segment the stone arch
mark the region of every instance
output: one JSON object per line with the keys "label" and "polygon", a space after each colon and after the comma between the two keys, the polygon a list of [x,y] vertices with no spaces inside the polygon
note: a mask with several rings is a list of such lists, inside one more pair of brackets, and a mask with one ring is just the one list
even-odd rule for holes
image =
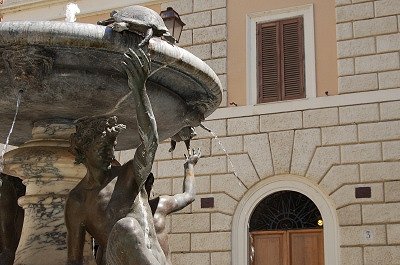
{"label": "stone arch", "polygon": [[339,265],[338,224],[337,215],[335,209],[331,204],[329,198],[314,184],[305,178],[294,175],[279,175],[262,180],[248,190],[239,203],[234,213],[232,225],[232,265],[242,265],[247,264],[248,252],[248,247],[247,226],[253,210],[262,199],[271,194],[279,191],[286,190],[296,191],[305,195],[312,200],[319,210],[324,221],[324,247],[325,265]]}

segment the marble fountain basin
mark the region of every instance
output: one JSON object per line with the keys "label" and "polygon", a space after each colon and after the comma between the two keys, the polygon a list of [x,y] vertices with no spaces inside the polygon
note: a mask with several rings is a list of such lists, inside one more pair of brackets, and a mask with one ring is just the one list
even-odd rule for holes
{"label": "marble fountain basin", "polygon": [[[140,142],[136,124],[134,101],[127,83],[127,77],[121,66],[123,55],[130,47],[136,47],[140,40],[136,34],[126,32],[121,34],[103,26],[77,23],[42,21],[44,22],[0,22],[0,82],[1,86],[0,109],[0,138],[5,139],[12,121],[15,111],[16,96],[19,90],[23,91],[21,104],[16,124],[9,144],[18,146],[31,139],[32,123],[55,119],[60,119],[71,122],[79,118],[103,115],[111,116],[116,114],[119,122],[127,125],[127,130],[121,133],[118,139],[117,150],[125,150],[137,147]],[[152,72],[146,85],[156,118],[161,141],[177,133],[182,127],[190,125],[196,126],[219,106],[221,99],[221,85],[218,78],[208,65],[187,51],[160,39],[153,38],[146,49],[152,61]],[[194,112],[199,115],[189,115]]]}

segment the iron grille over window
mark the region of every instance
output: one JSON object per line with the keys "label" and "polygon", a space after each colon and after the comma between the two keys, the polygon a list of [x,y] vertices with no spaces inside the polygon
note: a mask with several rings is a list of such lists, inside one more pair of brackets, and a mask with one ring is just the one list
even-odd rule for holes
{"label": "iron grille over window", "polygon": [[299,229],[320,228],[317,222],[322,219],[319,211],[315,204],[306,196],[300,193],[292,191],[279,191],[267,197],[259,203],[252,214],[250,221],[250,231],[271,230],[286,230]]}
{"label": "iron grille over window", "polygon": [[304,48],[303,17],[298,17],[290,19],[272,22],[262,23],[257,24],[257,41],[258,103],[263,103],[267,102],[301,98],[305,97],[304,77],[305,73],[304,64]]}

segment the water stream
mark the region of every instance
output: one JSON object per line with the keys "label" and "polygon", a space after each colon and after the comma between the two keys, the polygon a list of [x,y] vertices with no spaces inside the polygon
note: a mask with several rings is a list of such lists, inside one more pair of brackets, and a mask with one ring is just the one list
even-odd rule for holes
{"label": "water stream", "polygon": [[234,166],[230,156],[229,155],[226,149],[219,138],[216,133],[215,133],[210,129],[201,124],[200,123],[200,127],[209,132],[214,138],[218,143],[220,147],[224,152],[227,158],[232,169],[233,173],[235,177],[238,177]]}
{"label": "water stream", "polygon": [[11,134],[12,134],[16,120],[18,113],[22,96],[23,90],[20,90],[17,96],[16,109],[13,121],[9,132],[3,147],[0,158],[0,173],[2,173],[4,168],[4,156],[8,147],[9,142]]}

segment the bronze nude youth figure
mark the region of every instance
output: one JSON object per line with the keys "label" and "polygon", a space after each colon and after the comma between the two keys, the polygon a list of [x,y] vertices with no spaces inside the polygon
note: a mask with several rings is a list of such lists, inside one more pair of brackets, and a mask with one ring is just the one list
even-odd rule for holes
{"label": "bronze nude youth figure", "polygon": [[[195,199],[196,191],[195,186],[194,167],[198,161],[201,155],[200,150],[196,151],[189,149],[189,154],[185,161],[184,168],[185,173],[183,187],[183,193],[180,193],[173,196],[163,195],[153,199],[149,200],[149,202],[153,215],[154,224],[158,240],[162,248],[167,259],[167,264],[171,265],[171,258],[166,227],[166,217],[172,213],[180,210],[192,203]],[[150,194],[154,181],[154,175],[151,173],[146,181],[145,186],[148,194]]]}
{"label": "bronze nude youth figure", "polygon": [[[150,102],[147,95],[145,85],[150,69],[150,62],[143,50],[139,49],[134,51],[130,49],[125,55],[123,65],[128,77],[128,83],[135,101],[138,129],[142,142],[137,149],[133,159],[121,166],[113,166],[115,144],[117,135],[124,126],[116,123],[116,117],[105,120],[104,118],[90,119],[77,124],[77,132],[71,136],[71,146],[78,163],[83,163],[87,168],[87,174],[82,180],[70,193],[66,206],[66,223],[68,231],[68,265],[83,265],[83,249],[85,232],[88,231],[101,246],[97,260],[98,264],[117,264],[112,261],[108,262],[104,254],[106,249],[112,258],[112,251],[108,249],[108,243],[118,250],[118,245],[133,238],[141,242],[146,242],[146,246],[141,244],[142,248],[131,249],[127,255],[136,257],[134,263],[123,263],[124,265],[145,264],[165,264],[165,257],[156,237],[144,184],[151,169],[158,144],[158,136],[156,123]],[[119,228],[128,229],[122,237],[113,237]]]}

